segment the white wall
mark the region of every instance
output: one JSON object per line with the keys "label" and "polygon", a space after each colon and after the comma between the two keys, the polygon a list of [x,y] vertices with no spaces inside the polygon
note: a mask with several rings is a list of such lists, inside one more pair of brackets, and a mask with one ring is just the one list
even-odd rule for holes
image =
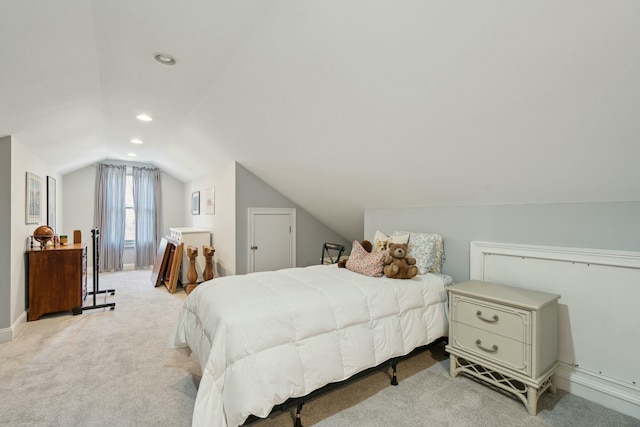
{"label": "white wall", "polygon": [[[236,274],[236,227],[235,162],[230,161],[215,171],[185,184],[183,203],[185,220],[183,224],[178,223],[168,225],[172,227],[196,227],[211,230],[213,245],[215,250],[214,259],[216,271],[219,276],[227,276]],[[214,187],[215,199],[215,215],[210,215],[205,214],[204,190]],[[191,215],[191,203],[192,193],[200,190],[200,215]]]}
{"label": "white wall", "polygon": [[[62,176],[65,190],[63,201],[64,221],[62,225],[62,233],[67,235],[70,243],[79,243],[73,241],[73,230],[81,230],[81,238],[83,242],[89,243],[91,238],[90,230],[94,227],[94,218],[93,214],[95,202],[95,178],[96,170],[95,166],[89,166]],[[91,264],[91,256],[89,256],[89,261]]]}
{"label": "white wall", "polygon": [[185,193],[185,183],[166,173],[162,173],[163,202],[163,235],[169,235],[169,229],[176,226],[176,224],[181,224],[185,222],[185,211],[183,205],[183,201]]}
{"label": "white wall", "polygon": [[[10,173],[2,177],[9,179],[11,184],[10,213],[10,236],[9,240],[10,250],[8,269],[9,273],[9,283],[0,282],[1,294],[6,296],[9,287],[9,298],[0,300],[0,309],[4,314],[0,316],[0,321],[5,322],[0,325],[0,341],[12,338],[15,331],[26,318],[26,259],[25,252],[29,247],[29,237],[38,226],[46,224],[46,176],[53,176],[57,182],[57,207],[64,192],[60,177],[35,154],[29,151],[15,138],[5,139],[3,141],[3,155],[10,152]],[[26,171],[33,173],[42,178],[41,205],[41,220],[36,224],[26,224],[25,214],[26,198]],[[60,209],[57,210],[58,221],[63,221],[63,216]],[[9,150],[4,144],[9,144]],[[4,218],[3,223],[9,222]]]}

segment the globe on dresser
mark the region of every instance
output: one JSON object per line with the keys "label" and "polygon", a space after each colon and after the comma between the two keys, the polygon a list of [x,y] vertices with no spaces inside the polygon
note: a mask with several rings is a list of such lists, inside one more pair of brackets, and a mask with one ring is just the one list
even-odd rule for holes
{"label": "globe on dresser", "polygon": [[54,235],[54,230],[47,225],[43,225],[38,227],[34,230],[33,237],[43,248],[51,240],[53,239]]}

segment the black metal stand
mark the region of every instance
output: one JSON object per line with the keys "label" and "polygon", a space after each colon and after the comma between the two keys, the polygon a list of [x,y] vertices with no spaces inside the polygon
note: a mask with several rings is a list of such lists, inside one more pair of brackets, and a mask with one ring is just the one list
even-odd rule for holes
{"label": "black metal stand", "polygon": [[[98,228],[91,229],[93,245],[93,292],[87,292],[87,295],[93,295],[93,305],[83,306],[81,310],[87,310],[101,308],[110,308],[110,310],[115,310],[115,303],[106,303],[107,294],[115,295],[115,289],[99,290],[99,242],[100,232]],[[105,294],[105,303],[102,304],[98,304],[96,299],[98,294]]]}
{"label": "black metal stand", "polygon": [[[339,262],[345,250],[345,246],[343,245],[332,243],[324,243],[322,249],[321,264],[334,264]],[[332,251],[338,251],[332,255]]]}
{"label": "black metal stand", "polygon": [[[359,379],[386,368],[390,366],[392,370],[391,381],[391,385],[398,385],[396,373],[397,369],[397,364],[435,346],[440,343],[448,343],[448,337],[441,337],[428,344],[417,348],[406,355],[392,358],[374,367],[366,369],[343,381],[328,384],[312,392],[305,396],[296,398],[290,398],[281,404],[273,406],[270,416],[278,412],[284,412],[295,406],[296,408],[294,427],[302,427],[301,416],[301,411],[304,404],[309,401],[328,392],[342,387],[352,383]],[[251,414],[241,426],[246,426],[263,419]]]}

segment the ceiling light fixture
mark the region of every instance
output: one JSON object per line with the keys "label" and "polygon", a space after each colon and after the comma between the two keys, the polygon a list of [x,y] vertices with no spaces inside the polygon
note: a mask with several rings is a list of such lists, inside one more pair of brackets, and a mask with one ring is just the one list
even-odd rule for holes
{"label": "ceiling light fixture", "polygon": [[128,156],[135,157],[138,155],[135,153],[128,153]]}
{"label": "ceiling light fixture", "polygon": [[142,121],[144,121],[148,122],[152,121],[152,119],[149,115],[145,114],[140,114],[136,116],[136,118]]}
{"label": "ceiling light fixture", "polygon": [[144,142],[139,139],[131,139],[131,142],[135,144],[141,144]]}
{"label": "ceiling light fixture", "polygon": [[159,54],[154,54],[153,59],[157,62],[163,65],[175,65],[177,61],[176,60],[173,56],[167,54],[161,53],[157,53]]}

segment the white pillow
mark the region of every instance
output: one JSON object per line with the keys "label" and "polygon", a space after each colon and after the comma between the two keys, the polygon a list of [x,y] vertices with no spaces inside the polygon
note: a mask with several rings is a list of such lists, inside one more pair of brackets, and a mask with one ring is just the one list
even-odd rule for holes
{"label": "white pillow", "polygon": [[416,259],[416,265],[421,275],[431,272],[436,273],[441,273],[443,265],[445,261],[444,246],[442,236],[436,234],[408,232],[404,231],[395,231],[393,235],[399,235],[403,236],[409,234],[408,252],[407,256],[412,257]]}
{"label": "white pillow", "polygon": [[402,234],[395,234],[391,236],[387,235],[387,234],[377,230],[372,243],[373,247],[373,252],[379,252],[387,249],[390,243],[405,244],[409,243],[410,233]]}

